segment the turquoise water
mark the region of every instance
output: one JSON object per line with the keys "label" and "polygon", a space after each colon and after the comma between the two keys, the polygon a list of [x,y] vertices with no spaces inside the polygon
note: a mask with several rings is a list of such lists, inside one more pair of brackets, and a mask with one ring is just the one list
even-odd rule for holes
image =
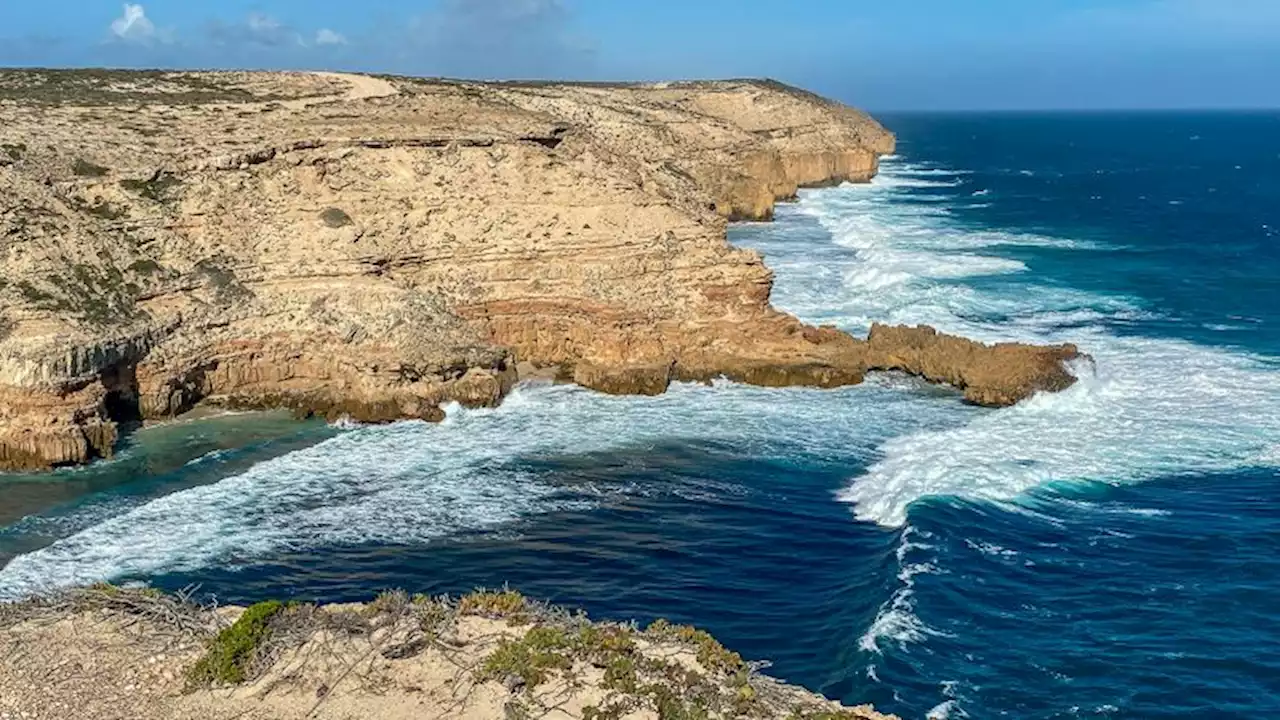
{"label": "turquoise water", "polygon": [[760,249],[777,275],[776,304],[803,317],[860,332],[872,321],[921,322],[986,340],[1075,341],[1094,358],[1077,366],[1077,386],[999,412],[964,405],[955,393],[892,375],[837,391],[683,386],[660,398],[611,398],[564,386],[525,385],[497,410],[450,409],[447,422],[358,429],[293,424],[278,416],[236,416],[144,431],[118,462],[48,476],[0,479],[0,596],[98,579],[141,580],[172,589],[194,582],[226,602],[286,595],[328,600],[361,599],[380,587],[447,593],[504,583],[611,618],[667,617],[704,626],[749,657],[773,659],[772,673],[848,701],[868,701],[909,718],[1265,718],[1280,710],[1280,252],[1280,115],[1081,115],[889,116],[902,145],[872,185],[807,191],[772,224],[734,227],[733,242]]}

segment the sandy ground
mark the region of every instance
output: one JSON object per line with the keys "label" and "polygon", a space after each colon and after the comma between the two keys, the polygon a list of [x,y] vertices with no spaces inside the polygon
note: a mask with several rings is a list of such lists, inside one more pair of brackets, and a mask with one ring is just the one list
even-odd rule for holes
{"label": "sandy ground", "polygon": [[338,101],[346,101],[351,102],[397,95],[399,91],[391,82],[370,76],[346,73],[326,72],[313,72],[316,77],[344,82],[349,85],[348,93],[338,96],[303,98],[280,103],[291,110],[301,110],[311,106]]}
{"label": "sandy ground", "polygon": [[[702,664],[704,646],[665,634],[590,623],[558,610],[537,609],[518,616],[471,615],[460,605],[409,602],[334,606],[282,611],[269,640],[256,648],[249,681],[234,687],[193,689],[188,672],[205,655],[211,639],[243,614],[240,608],[194,609],[146,595],[110,589],[110,597],[31,610],[0,606],[0,720],[300,720],[304,718],[403,720],[577,719],[591,716],[590,708],[641,698],[606,682],[606,666],[613,672],[618,655],[566,655],[572,660],[528,685],[512,672],[495,678],[489,661],[515,641],[528,642],[529,628],[616,629],[634,642],[622,655],[639,663],[656,661],[660,675],[636,675],[644,685],[669,687],[680,698],[719,697],[707,706],[739,708],[734,699],[746,692],[752,701],[747,714],[716,712],[707,717],[798,718],[802,720],[895,720],[866,708],[845,708],[806,691],[753,673],[747,687],[731,678],[744,670],[724,670]],[[658,720],[655,703],[640,700],[609,719]]]}

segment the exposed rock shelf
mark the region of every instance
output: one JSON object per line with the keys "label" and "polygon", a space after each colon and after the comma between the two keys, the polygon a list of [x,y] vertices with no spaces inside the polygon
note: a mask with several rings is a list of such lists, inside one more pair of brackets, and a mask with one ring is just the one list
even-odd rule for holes
{"label": "exposed rock shelf", "polygon": [[518,379],[517,365],[552,369],[590,388],[619,393],[659,393],[673,380],[733,379],[756,384],[833,386],[857,383],[869,369],[898,369],[962,388],[973,402],[1000,406],[1073,382],[1063,365],[1075,348],[988,347],[918,329],[878,329],[867,342],[828,328],[811,328],[769,306],[772,275],[757,253],[727,244],[726,221],[771,218],[774,204],[807,186],[869,180],[895,139],[866,114],[767,80],[632,85],[490,84],[322,74],[0,71],[0,468],[46,468],[110,455],[123,421],[170,417],[201,403],[270,407],[371,421],[440,417],[439,404],[496,405]]}

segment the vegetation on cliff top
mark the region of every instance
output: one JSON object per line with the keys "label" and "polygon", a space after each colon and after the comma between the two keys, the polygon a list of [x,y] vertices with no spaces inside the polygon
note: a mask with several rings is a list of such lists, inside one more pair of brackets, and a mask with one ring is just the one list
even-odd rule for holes
{"label": "vegetation on cliff top", "polygon": [[187,673],[188,680],[194,686],[211,686],[243,683],[248,677],[251,662],[255,653],[271,634],[270,620],[285,608],[284,604],[278,601],[267,601],[250,606],[234,624],[220,632],[210,645],[207,652]]}
{"label": "vegetation on cliff top", "polygon": [[[393,663],[432,653],[428,661],[455,664],[454,686],[466,677],[467,694],[482,686],[504,691],[507,718],[540,718],[552,709],[549,698],[590,688],[593,698],[582,709],[583,720],[616,720],[644,710],[663,720],[710,720],[714,718],[788,718],[792,720],[865,720],[879,716],[865,709],[844,709],[758,674],[761,665],[748,663],[704,631],[659,620],[643,630],[633,624],[595,623],[581,615],[528,599],[514,590],[480,591],[459,598],[415,596],[402,592],[386,592],[364,606],[328,606],[270,600],[248,607],[228,626],[225,612],[191,602],[189,595],[169,595],[148,589],[127,589],[103,584],[54,596],[0,606],[0,630],[31,621],[52,621],[82,613],[115,613],[132,626],[151,628],[199,642],[203,653],[184,669],[187,692],[238,685],[267,677],[282,658],[292,657],[287,675],[297,681],[312,655],[336,656],[333,648],[350,638],[369,645],[356,662],[365,663],[371,655]],[[315,693],[322,703],[340,680],[327,679]],[[322,650],[305,650],[318,641]]]}
{"label": "vegetation on cliff top", "polygon": [[216,102],[243,102],[257,99],[253,93],[230,84],[217,76],[160,70],[125,70],[98,68],[76,69],[13,69],[0,73],[0,101],[10,101],[36,105],[58,105],[71,104],[88,106],[111,105],[122,103],[171,104],[202,104]]}

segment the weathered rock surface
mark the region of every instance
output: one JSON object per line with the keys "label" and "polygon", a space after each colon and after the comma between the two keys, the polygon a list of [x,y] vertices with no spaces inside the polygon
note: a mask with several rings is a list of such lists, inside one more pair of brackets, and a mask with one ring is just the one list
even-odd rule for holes
{"label": "weathered rock surface", "polygon": [[1039,391],[1057,392],[1071,386],[1077,379],[1066,369],[1066,363],[1081,355],[1074,345],[1042,347],[1013,343],[989,345],[939,333],[931,327],[892,327],[878,324],[873,326],[868,337],[866,353],[868,369],[904,371],[936,383],[948,384],[963,390],[966,399],[976,404],[991,406],[1011,405]]}
{"label": "weathered rock surface", "polygon": [[757,384],[833,386],[859,382],[868,369],[895,368],[962,387],[971,401],[997,406],[1071,383],[1059,361],[1075,349],[988,348],[939,336],[879,331],[869,344],[830,329],[813,329],[769,306],[772,275],[756,252],[731,247],[724,237],[728,219],[765,219],[800,187],[870,179],[894,138],[865,114],[775,82],[738,81],[636,85],[481,84],[326,74],[0,71],[0,468],[42,468],[110,455],[120,421],[169,417],[202,403],[271,407],[372,421],[440,417],[440,402],[495,405],[517,380],[516,362],[552,368],[588,387],[616,393],[661,393],[670,381],[726,377]]}

